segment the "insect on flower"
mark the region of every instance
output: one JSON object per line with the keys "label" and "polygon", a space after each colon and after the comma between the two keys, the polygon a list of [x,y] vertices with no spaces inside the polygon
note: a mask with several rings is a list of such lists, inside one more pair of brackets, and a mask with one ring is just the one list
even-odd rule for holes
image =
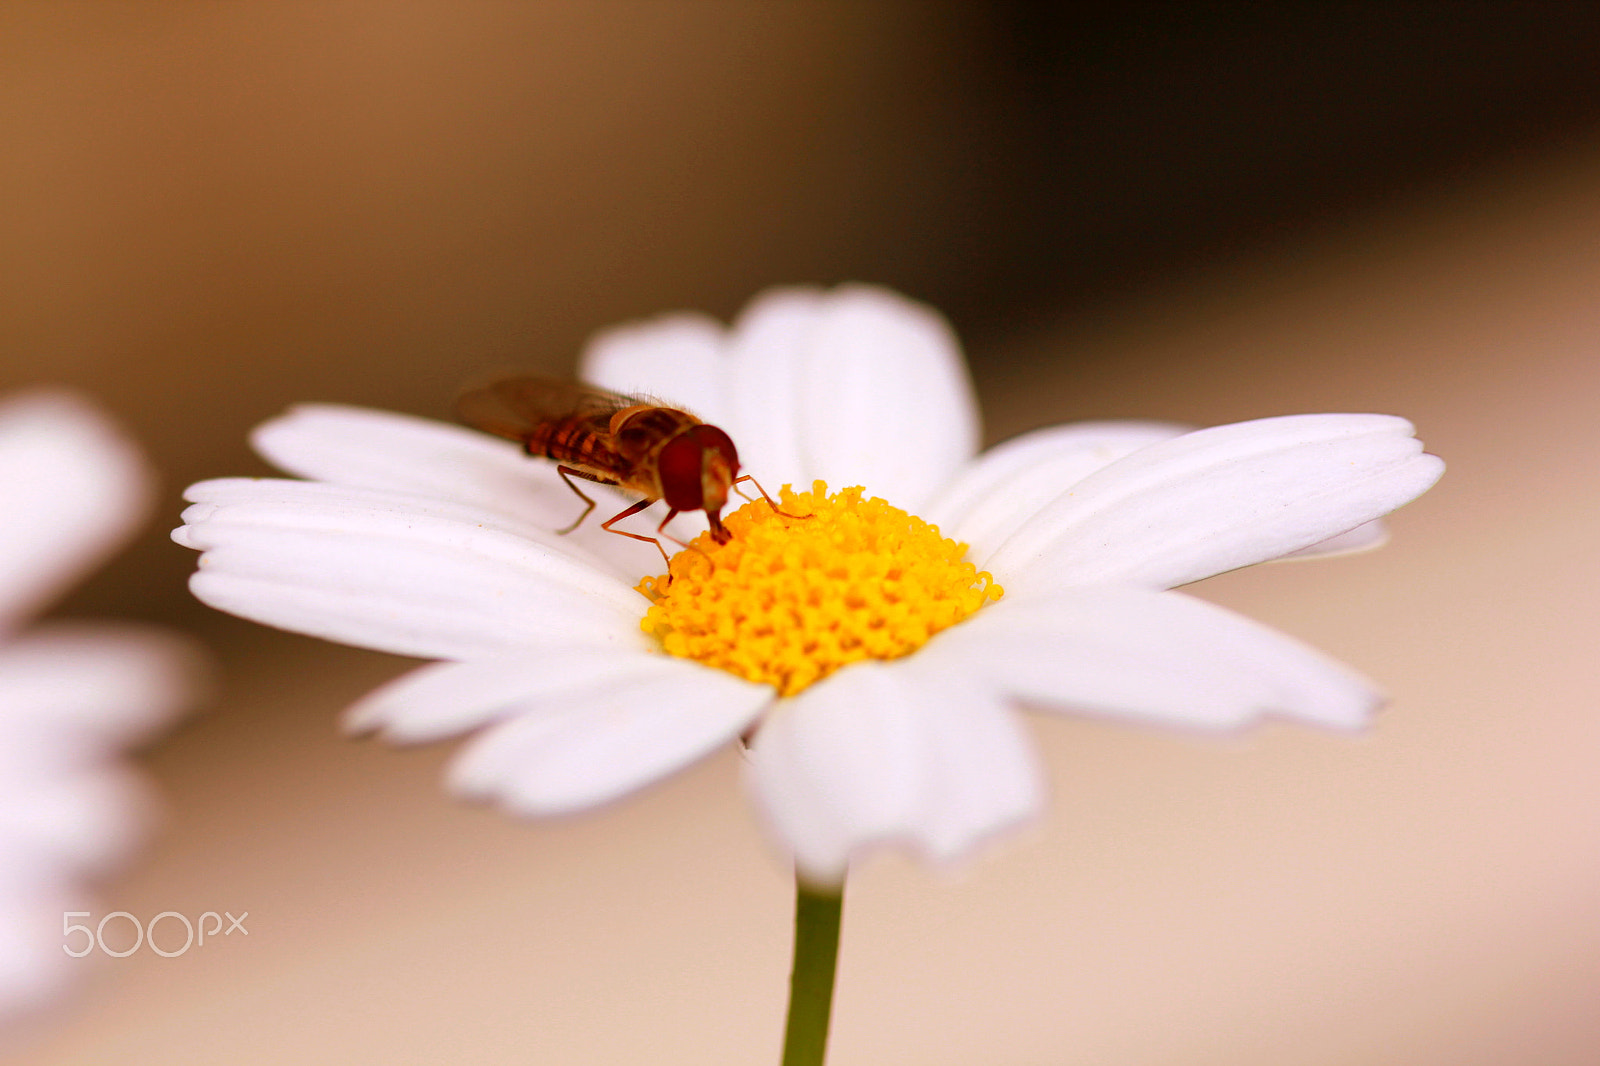
{"label": "insect on flower", "polygon": [[650,398],[618,394],[583,383],[525,375],[503,376],[462,393],[455,408],[460,420],[476,428],[521,443],[529,455],[554,460],[561,478],[587,505],[574,522],[558,532],[565,535],[578,527],[597,504],[572,481],[573,477],[640,494],[643,498],[601,524],[606,531],[654,544],[667,557],[659,539],[612,528],[614,524],[664,498],[670,510],[655,531],[684,548],[684,544],[665,532],[666,525],[682,511],[705,510],[713,541],[722,545],[732,538],[720,518],[731,488],[750,481],[776,511],[773,501],[751,475],[740,475],[736,447],[726,432],[685,411],[663,405]]}

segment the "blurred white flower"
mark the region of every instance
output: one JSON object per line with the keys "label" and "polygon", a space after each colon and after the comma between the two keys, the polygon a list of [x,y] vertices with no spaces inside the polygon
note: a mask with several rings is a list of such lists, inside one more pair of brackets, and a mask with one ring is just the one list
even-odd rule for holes
{"label": "blurred white flower", "polygon": [[203,602],[249,619],[350,644],[436,660],[376,692],[349,711],[349,725],[413,743],[481,729],[452,767],[453,788],[530,816],[582,810],[632,791],[743,735],[749,740],[748,778],[767,821],[810,881],[837,883],[853,854],[887,841],[945,860],[1041,808],[1040,768],[1014,706],[1114,715],[1205,729],[1235,728],[1269,712],[1341,729],[1360,725],[1381,700],[1368,682],[1307,646],[1170,588],[1271,558],[1368,547],[1383,538],[1375,519],[1423,493],[1443,471],[1401,418],[1369,414],[1288,416],[1198,431],[1154,423],[1081,423],[1030,433],[977,456],[978,414],[955,338],[932,310],[881,290],[851,285],[833,291],[779,290],[758,298],[729,330],[701,316],[672,316],[600,335],[583,357],[584,380],[618,391],[663,397],[728,430],[745,469],[768,483],[863,485],[897,507],[853,493],[785,495],[784,509],[817,516],[791,521],[756,503],[727,518],[733,541],[677,556],[670,588],[654,578],[633,589],[655,550],[588,526],[559,537],[579,506],[550,463],[530,460],[514,445],[436,422],[348,407],[302,406],[256,430],[256,450],[301,480],[216,480],[193,485],[177,542],[205,552],[190,587]]}
{"label": "blurred white flower", "polygon": [[87,404],[64,392],[24,393],[0,402],[0,667],[0,1019],[39,1007],[84,963],[63,952],[63,912],[83,908],[86,884],[113,871],[142,840],[151,806],[145,786],[120,756],[166,723],[191,697],[192,649],[176,638],[143,626],[52,622],[24,628],[30,616],[122,543],[143,517],[150,494],[150,478],[136,450]]}

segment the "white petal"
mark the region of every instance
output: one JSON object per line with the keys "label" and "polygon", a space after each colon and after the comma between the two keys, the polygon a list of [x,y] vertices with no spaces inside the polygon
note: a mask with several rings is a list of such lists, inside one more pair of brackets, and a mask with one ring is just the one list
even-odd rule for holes
{"label": "white petal", "polygon": [[429,658],[485,658],[543,639],[617,645],[635,628],[645,603],[635,591],[580,559],[486,522],[473,522],[451,507],[408,498],[271,480],[251,482],[205,482],[190,491],[203,501],[186,511],[181,542],[204,551],[190,589],[212,607],[273,626],[354,645]]}
{"label": "white petal", "polygon": [[726,353],[726,330],[712,318],[696,314],[672,314],[603,331],[590,340],[580,361],[580,377],[589,383],[624,394],[651,397],[687,411],[734,434],[725,423],[730,414],[727,398],[727,386],[732,364]]}
{"label": "white petal", "polygon": [[1004,585],[1029,595],[1075,585],[1118,583],[1164,589],[1297,551],[1382,516],[1424,492],[1442,474],[1443,462],[1423,453],[1406,420],[1382,415],[1297,415],[1215,427],[1145,447],[1095,473],[1032,517],[986,563]]}
{"label": "white petal", "polygon": [[144,782],[120,765],[121,752],[169,721],[195,694],[196,655],[189,643],[162,632],[134,625],[55,624],[36,627],[20,639],[0,646],[0,893],[26,883],[50,883],[78,875],[107,873],[140,843],[152,809]]}
{"label": "white petal", "polygon": [[995,691],[969,674],[957,674],[908,661],[855,664],[776,707],[758,732],[750,755],[750,784],[775,834],[793,850],[799,872],[808,882],[840,884],[851,858],[872,844],[903,844],[931,859],[946,861],[961,856],[983,840],[1035,813],[1042,804],[1042,778],[1033,748],[1019,720],[997,699]]}
{"label": "white petal", "polygon": [[808,414],[804,446],[814,471],[837,489],[850,478],[906,508],[919,508],[956,470],[976,453],[979,436],[977,405],[957,339],[946,321],[930,308],[881,289],[848,285],[834,291],[813,336],[801,401]]}
{"label": "white petal", "polygon": [[[552,535],[582,514],[584,503],[560,480],[553,463],[526,455],[516,444],[449,423],[364,408],[323,404],[300,405],[254,429],[251,443],[266,460],[294,475],[334,485],[430,498],[496,515],[518,529],[537,529]],[[604,561],[619,573],[641,573],[655,553],[648,547],[598,529],[598,522],[625,508],[632,500],[604,486],[586,485],[585,490],[597,503],[596,513],[563,541]]]}
{"label": "white petal", "polygon": [[965,467],[920,514],[940,527],[946,535],[971,546],[967,557],[982,567],[986,559],[1017,528],[1063,492],[1110,463],[1148,445],[1190,432],[1191,427],[1155,422],[1122,421],[1073,423],[1027,433],[994,446]]}
{"label": "white petal", "polygon": [[205,547],[206,530],[212,523],[255,520],[256,516],[290,527],[323,528],[331,513],[343,516],[359,512],[448,520],[518,536],[586,566],[600,568],[605,564],[587,551],[579,541],[553,532],[539,523],[450,499],[350,487],[324,482],[266,478],[223,478],[195,483],[186,490],[183,497],[195,504],[182,512],[186,525],[172,532],[175,542],[197,550]]}
{"label": "white petal", "polygon": [[135,528],[144,515],[152,480],[136,449],[103,417],[85,402],[66,392],[38,391],[13,396],[0,405],[0,501],[7,509],[0,527],[0,631],[8,628],[58,594],[73,578],[113,550]]}
{"label": "white petal", "polygon": [[5,877],[19,876],[39,880],[102,876],[120,866],[144,841],[156,808],[147,783],[135,773],[114,764],[81,768],[46,780],[7,783],[0,791],[0,858],[9,870]]}
{"label": "white petal", "polygon": [[513,715],[484,731],[459,754],[450,772],[451,788],[466,797],[492,799],[513,813],[535,816],[575,812],[617,799],[691,763],[740,734],[774,697],[772,689],[684,660],[659,655],[643,668],[614,676],[593,678],[584,686],[533,693],[512,709]]}
{"label": "white petal", "polygon": [[368,695],[346,712],[345,727],[353,733],[381,729],[384,739],[398,743],[429,742],[486,725],[515,713],[529,700],[573,699],[603,688],[608,679],[620,679],[644,672],[656,674],[660,656],[648,653],[646,636],[640,631],[636,648],[596,648],[560,643],[543,643],[520,649],[514,657],[489,661],[431,663],[408,673]]}
{"label": "white petal", "polygon": [[1354,671],[1300,642],[1214,605],[1177,593],[1125,588],[1083,588],[1047,597],[1011,603],[1010,596],[936,638],[939,653],[961,658],[1016,698],[1050,708],[1150,720],[1208,730],[1239,727],[1269,713],[1332,727],[1353,728],[1362,725],[1383,700],[1372,684]]}
{"label": "white petal", "polygon": [[770,291],[751,301],[734,324],[729,340],[732,361],[727,401],[731,412],[724,425],[739,450],[742,468],[777,492],[782,483],[791,483],[804,491],[815,475],[809,470],[803,445],[804,423],[799,403],[806,366],[807,344],[824,299],[820,290],[790,288]]}
{"label": "white petal", "polygon": [[975,452],[979,433],[976,402],[959,346],[947,323],[932,309],[882,289],[849,284],[826,293],[804,290],[779,290],[756,299],[735,326],[733,344],[737,364],[733,398],[741,431],[753,439],[745,466],[759,478],[808,488],[813,478],[824,478],[834,490],[859,483],[898,506],[916,509]]}
{"label": "white petal", "polygon": [[14,1017],[43,1008],[73,980],[82,974],[81,961],[64,954],[60,935],[63,912],[74,909],[81,897],[70,895],[57,884],[37,888],[22,888],[14,892],[0,891],[0,1025],[9,1025]]}
{"label": "white petal", "polygon": [[[109,751],[143,740],[193,700],[199,672],[199,655],[188,642],[160,630],[133,625],[97,625],[56,623],[33,628],[25,636],[0,646],[0,767],[17,760],[19,765],[0,774],[6,780],[24,769],[97,761]],[[46,758],[45,749],[62,758]]]}
{"label": "white petal", "polygon": [[299,477],[341,485],[449,499],[490,508],[504,500],[549,489],[530,482],[528,472],[535,468],[514,443],[445,422],[367,408],[330,404],[300,404],[255,428],[250,441],[257,452],[280,469]]}
{"label": "white petal", "polygon": [[1386,543],[1389,537],[1387,525],[1381,520],[1373,520],[1342,533],[1279,557],[1282,560],[1317,558],[1361,552],[1377,548]]}

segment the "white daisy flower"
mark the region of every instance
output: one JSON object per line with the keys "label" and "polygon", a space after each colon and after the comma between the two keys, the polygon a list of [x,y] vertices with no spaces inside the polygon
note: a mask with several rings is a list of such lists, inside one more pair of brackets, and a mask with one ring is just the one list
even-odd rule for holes
{"label": "white daisy flower", "polygon": [[1361,725],[1381,700],[1371,683],[1306,645],[1170,588],[1278,557],[1369,547],[1383,538],[1376,519],[1424,492],[1443,471],[1402,418],[1365,414],[1294,415],[1205,429],[1126,421],[1069,425],[1027,434],[980,455],[977,407],[955,338],[936,312],[880,289],[849,285],[832,291],[779,290],[758,298],[729,329],[698,315],[671,316],[601,334],[583,356],[581,377],[608,390],[663,397],[729,432],[744,472],[810,490],[782,494],[779,516],[759,500],[727,518],[732,540],[720,546],[704,535],[673,560],[673,581],[639,576],[660,567],[654,548],[597,529],[630,501],[613,495],[571,536],[555,536],[582,508],[548,461],[529,459],[513,444],[437,422],[349,407],[301,406],[255,431],[256,450],[301,480],[213,480],[192,486],[178,542],[203,552],[191,589],[208,605],[274,626],[379,650],[437,660],[375,692],[349,711],[349,726],[410,743],[478,731],[453,764],[451,787],[527,816],[573,812],[620,797],[743,737],[751,792],[808,882],[839,884],[853,855],[887,842],[945,861],[1041,809],[1041,771],[1016,707],[1122,716],[1201,729],[1234,729],[1269,713],[1342,729]]}
{"label": "white daisy flower", "polygon": [[192,662],[189,647],[167,634],[134,625],[51,622],[23,628],[31,615],[124,541],[144,516],[151,492],[150,476],[138,454],[95,410],[66,393],[34,392],[0,402],[0,599],[0,1017],[36,1008],[53,995],[82,963],[63,952],[63,913],[85,907],[84,884],[113,870],[141,840],[151,806],[145,785],[120,756],[170,719],[189,700]]}

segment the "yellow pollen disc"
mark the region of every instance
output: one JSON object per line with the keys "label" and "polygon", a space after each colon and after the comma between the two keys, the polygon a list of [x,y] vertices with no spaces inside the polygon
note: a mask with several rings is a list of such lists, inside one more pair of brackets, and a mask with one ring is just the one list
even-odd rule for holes
{"label": "yellow pollen disc", "polygon": [[745,505],[724,520],[733,539],[719,546],[704,532],[669,562],[670,577],[646,577],[637,588],[654,602],[640,624],[671,654],[715,666],[755,682],[772,684],[783,696],[792,696],[846,664],[864,659],[895,659],[917,650],[936,633],[968,617],[1003,591],[988,573],[963,560],[967,546],[942,536],[937,528],[878,498],[863,499],[863,487],[853,487],[828,496],[826,483],[817,480],[810,493],[796,493],[785,485],[779,503],[779,515],[763,499]]}

